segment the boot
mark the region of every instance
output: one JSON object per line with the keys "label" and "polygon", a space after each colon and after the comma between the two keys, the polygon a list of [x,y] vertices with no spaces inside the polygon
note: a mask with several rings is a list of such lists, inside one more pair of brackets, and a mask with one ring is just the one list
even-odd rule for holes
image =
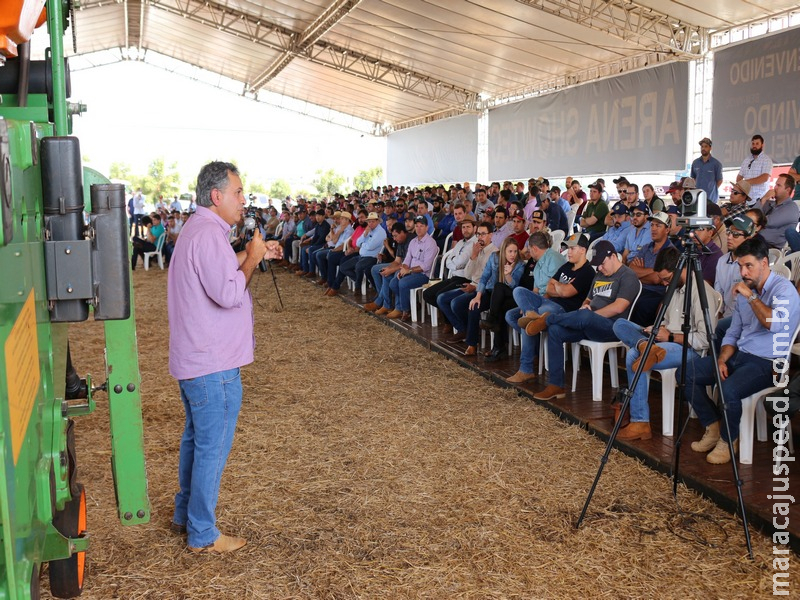
{"label": "boot", "polygon": [[[654,344],[651,349],[644,366],[643,372],[650,371],[654,366],[665,358],[666,354],[666,350]],[[631,367],[634,373],[638,369],[642,354],[648,342],[643,340],[639,342],[637,348],[640,354],[634,362]]]}
{"label": "boot", "polygon": [[194,553],[223,553],[232,552],[241,548],[247,544],[246,539],[242,538],[221,534],[213,544],[203,547],[197,548],[193,547],[189,547],[190,551]]}
{"label": "boot", "polygon": [[517,323],[520,329],[525,329],[528,323],[539,318],[541,316],[537,312],[533,311],[526,311],[523,317],[518,320]]}
{"label": "boot", "polygon": [[620,440],[632,441],[635,440],[648,440],[652,438],[652,432],[649,422],[631,422],[628,426],[619,430],[617,437]]}
{"label": "boot", "polygon": [[[707,462],[711,464],[724,464],[730,462],[731,457],[728,442],[720,438],[717,442],[715,447],[706,457]],[[734,453],[738,453],[738,439],[733,442]]]}
{"label": "boot", "polygon": [[708,452],[713,449],[714,449],[720,439],[720,428],[719,421],[715,422],[707,427],[701,440],[691,443],[691,449],[696,452]]}

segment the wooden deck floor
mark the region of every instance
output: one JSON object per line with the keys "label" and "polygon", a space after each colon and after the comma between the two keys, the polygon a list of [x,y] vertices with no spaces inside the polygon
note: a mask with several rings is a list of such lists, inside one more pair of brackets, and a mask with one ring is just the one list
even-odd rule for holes
{"label": "wooden deck floor", "polygon": [[[575,393],[568,393],[566,399],[550,402],[535,400],[532,395],[543,389],[546,382],[537,381],[516,387],[520,394],[552,411],[564,420],[577,424],[606,441],[613,427],[613,414],[610,403],[616,390],[611,387],[607,363],[605,368],[603,402],[593,402],[588,356],[582,355]],[[693,452],[689,447],[690,443],[702,436],[702,427],[697,419],[690,419],[681,444],[679,478],[688,487],[704,495],[731,514],[737,511],[737,493],[731,465],[714,466],[706,462],[705,455]],[[464,357],[465,344],[447,344],[441,327],[433,328],[429,322],[404,322],[373,316],[390,326],[397,329],[430,350],[444,355],[465,367],[480,373],[498,385],[512,387],[504,380],[517,371],[520,349],[516,347],[510,357],[487,363],[482,356]],[[772,534],[772,501],[766,497],[772,493],[772,443],[755,440],[752,465],[737,463],[750,528]],[[655,379],[651,385],[651,423],[654,437],[646,441],[623,442],[615,440],[615,448],[641,460],[651,468],[672,475],[678,428],[674,437],[661,436],[660,383]],[[790,507],[789,528],[792,549],[800,555],[800,505],[795,501]],[[800,500],[800,466],[790,465],[790,493]],[[359,292],[348,292],[343,287],[340,298],[356,306],[372,299],[371,290],[364,299]],[[619,377],[622,385],[626,380],[624,362]],[[572,366],[567,364],[567,381],[571,382]],[[795,422],[795,440],[798,427]]]}

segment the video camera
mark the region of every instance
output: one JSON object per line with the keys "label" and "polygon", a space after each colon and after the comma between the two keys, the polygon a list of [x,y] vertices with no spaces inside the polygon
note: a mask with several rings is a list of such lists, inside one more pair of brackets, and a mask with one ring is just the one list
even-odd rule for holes
{"label": "video camera", "polygon": [[688,189],[683,192],[679,206],[680,210],[680,215],[677,220],[677,224],[684,228],[693,229],[713,226],[713,219],[707,216],[707,195],[705,191],[701,189]]}

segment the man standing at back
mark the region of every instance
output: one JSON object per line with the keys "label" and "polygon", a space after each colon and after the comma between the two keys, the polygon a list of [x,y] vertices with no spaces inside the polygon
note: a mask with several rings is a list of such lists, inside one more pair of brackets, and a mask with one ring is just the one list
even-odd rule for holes
{"label": "man standing at back", "polygon": [[772,171],[773,164],[771,158],[763,152],[764,139],[761,135],[755,134],[751,140],[751,155],[744,159],[736,178],[736,183],[745,180],[751,185],[750,195],[755,200],[761,200],[769,188],[769,178]]}
{"label": "man standing at back", "polygon": [[231,447],[242,398],[242,387],[239,368],[253,361],[254,349],[252,303],[248,285],[261,260],[280,257],[280,248],[275,240],[264,243],[258,228],[244,250],[236,255],[228,241],[228,231],[243,215],[245,198],[237,168],[230,163],[212,162],[201,168],[197,183],[197,211],[182,229],[168,275],[168,309],[170,333],[169,362],[170,374],[178,380],[186,417],[180,448],[179,484],[171,530],[188,534],[187,543],[192,552],[222,553],[234,551],[247,544],[245,539],[221,534],[217,528],[215,513],[221,477]]}
{"label": "man standing at back", "polygon": [[718,189],[722,182],[722,163],[711,155],[712,142],[708,137],[704,137],[699,143],[701,150],[701,156],[696,159],[692,162],[690,176],[695,180],[697,188],[706,191],[708,200],[717,203],[719,198]]}

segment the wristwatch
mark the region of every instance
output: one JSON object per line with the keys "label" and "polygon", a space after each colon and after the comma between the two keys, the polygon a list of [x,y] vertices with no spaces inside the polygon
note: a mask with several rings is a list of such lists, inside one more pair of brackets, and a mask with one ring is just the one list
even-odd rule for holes
{"label": "wristwatch", "polygon": [[752,291],[750,296],[748,297],[747,301],[750,305],[751,304],[756,300],[759,298],[759,297],[756,291]]}

